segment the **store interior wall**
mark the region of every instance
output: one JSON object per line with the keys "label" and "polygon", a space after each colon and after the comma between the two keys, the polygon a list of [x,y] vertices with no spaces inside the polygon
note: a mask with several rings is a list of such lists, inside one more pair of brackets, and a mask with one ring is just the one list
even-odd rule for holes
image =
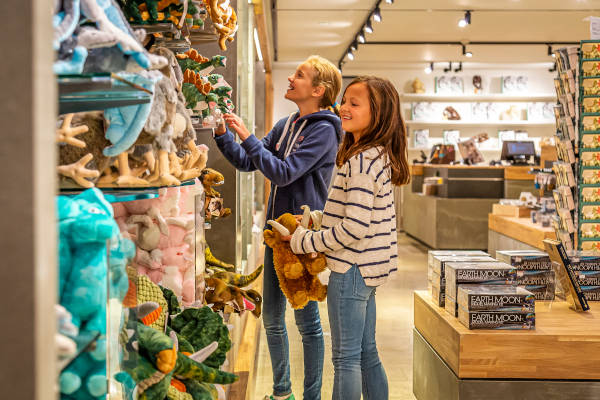
{"label": "store interior wall", "polygon": [[[519,64],[508,65],[492,65],[487,68],[464,68],[462,72],[447,74],[462,77],[465,85],[465,94],[473,94],[472,76],[477,75],[482,76],[484,93],[501,93],[501,77],[509,75],[527,76],[528,80],[528,91],[523,95],[532,94],[544,94],[553,95],[555,72],[549,72],[546,64],[523,65]],[[412,83],[416,77],[424,83],[427,94],[434,94],[434,78],[444,75],[443,69],[448,63],[437,63],[433,73],[427,75],[423,69],[411,68],[383,69],[376,66],[372,68],[350,69],[343,69],[343,77],[350,77],[366,74],[380,76],[391,80],[400,93],[412,93]],[[288,87],[287,77],[292,74],[296,67],[295,63],[275,63],[273,73],[274,95],[274,115],[275,121],[288,115],[296,110],[295,104],[285,99],[284,95]],[[457,127],[461,133],[461,138],[467,138],[486,131],[491,138],[498,138],[497,130],[508,128],[489,127]],[[543,137],[552,137],[556,131],[551,127],[528,126],[519,128],[528,132],[529,136],[537,142]],[[486,161],[496,160],[500,158],[500,147],[493,150],[481,150]],[[430,138],[442,138],[442,131],[451,128],[445,127],[430,127]],[[412,136],[409,128],[409,160],[411,161],[420,154],[420,150],[412,149]],[[405,118],[410,117],[410,104],[403,104]],[[344,84],[348,83],[351,78],[344,79]]]}

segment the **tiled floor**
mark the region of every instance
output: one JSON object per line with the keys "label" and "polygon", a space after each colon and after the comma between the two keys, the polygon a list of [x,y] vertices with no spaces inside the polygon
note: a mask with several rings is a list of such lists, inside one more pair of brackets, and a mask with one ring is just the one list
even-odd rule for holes
{"label": "tiled floor", "polygon": [[[419,243],[401,234],[398,241],[399,259],[399,272],[377,291],[377,339],[379,352],[388,376],[390,391],[390,400],[411,400],[415,399],[412,393],[412,367],[413,291],[427,289],[427,249]],[[288,311],[286,316],[290,345],[291,370],[293,390],[298,400],[302,399],[303,357],[301,341],[292,312]],[[265,394],[272,394],[272,376],[269,357],[264,330],[261,329],[255,387],[251,400],[262,400]],[[323,400],[330,399],[333,385],[333,367],[331,361],[331,343],[326,303],[321,303],[320,309],[325,339],[325,360],[322,395]]]}

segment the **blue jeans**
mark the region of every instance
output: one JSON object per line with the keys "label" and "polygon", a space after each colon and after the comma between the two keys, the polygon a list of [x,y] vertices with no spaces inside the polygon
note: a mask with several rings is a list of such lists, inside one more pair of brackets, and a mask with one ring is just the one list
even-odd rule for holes
{"label": "blue jeans", "polygon": [[329,279],[328,294],[327,298],[332,340],[332,353],[334,368],[334,383],[332,400],[360,400],[362,391],[363,400],[388,400],[388,383],[386,374],[378,355],[375,338],[376,316],[375,287],[366,286],[357,266],[353,265],[345,274],[332,272]]}
{"label": "blue jeans", "polygon": [[[273,250],[265,245],[264,268],[263,304],[262,312],[274,378],[273,395],[282,396],[292,393],[290,376],[289,345],[285,321],[286,304],[287,300],[280,288],[279,281],[273,266]],[[296,324],[302,337],[304,356],[304,400],[321,400],[322,377],[324,354],[324,341],[317,302],[311,301],[306,307],[300,310],[294,310]]]}

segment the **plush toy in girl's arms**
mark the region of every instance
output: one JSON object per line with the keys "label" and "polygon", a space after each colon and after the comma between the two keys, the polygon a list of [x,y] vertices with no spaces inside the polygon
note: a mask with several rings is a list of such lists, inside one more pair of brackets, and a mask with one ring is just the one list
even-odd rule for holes
{"label": "plush toy in girl's arms", "polygon": [[[326,269],[326,257],[319,252],[315,257],[311,255],[296,255],[292,251],[288,242],[281,239],[293,234],[299,224],[293,214],[285,213],[275,221],[271,220],[267,222],[275,229],[264,231],[265,243],[273,249],[273,261],[282,291],[289,301],[294,309],[303,309],[310,300],[322,301],[326,298],[327,289],[319,279],[318,274]],[[303,206],[304,213],[301,225],[308,228],[312,219],[314,228],[320,228],[320,218],[318,213],[311,213],[307,206]]]}

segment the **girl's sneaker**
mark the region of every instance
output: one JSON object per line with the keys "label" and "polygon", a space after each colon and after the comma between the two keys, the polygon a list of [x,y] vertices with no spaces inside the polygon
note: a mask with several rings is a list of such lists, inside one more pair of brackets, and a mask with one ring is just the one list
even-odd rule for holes
{"label": "girl's sneaker", "polygon": [[293,394],[289,394],[291,395],[283,396],[273,396],[275,395],[266,396],[265,395],[264,400],[295,400],[295,398]]}

